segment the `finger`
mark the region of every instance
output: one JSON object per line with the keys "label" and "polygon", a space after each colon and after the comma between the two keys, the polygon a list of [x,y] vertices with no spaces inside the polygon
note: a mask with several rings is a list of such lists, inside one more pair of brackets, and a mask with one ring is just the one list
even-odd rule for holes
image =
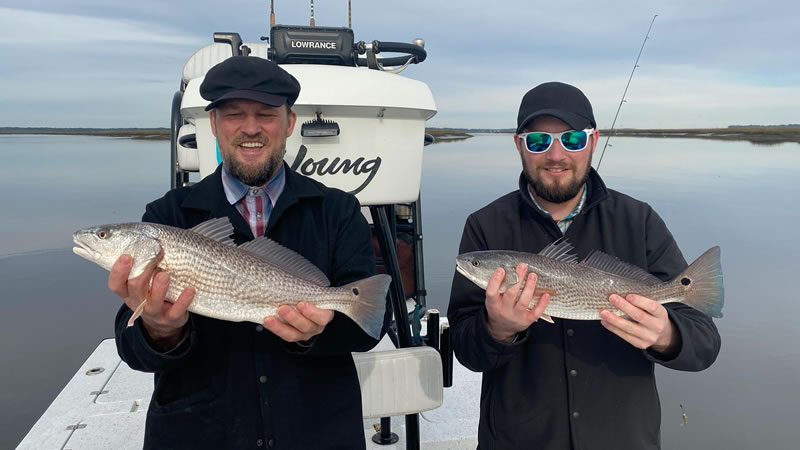
{"label": "finger", "polygon": [[522,285],[525,279],[525,269],[520,269],[520,266],[527,266],[520,263],[515,269],[513,273],[517,280],[514,284],[508,285],[511,280],[508,274],[504,277],[504,284],[507,285],[507,289],[503,292],[499,298],[503,310],[511,311],[519,299],[521,291]]}
{"label": "finger", "polygon": [[613,325],[609,322],[605,320],[601,320],[601,323],[603,326],[614,334],[621,338],[635,347],[641,349],[645,349],[651,345],[646,341]]}
{"label": "finger", "polygon": [[529,311],[528,307],[534,299],[535,287],[536,289],[537,275],[534,273],[529,273],[525,279],[525,283],[521,293],[515,305],[515,308],[518,308],[527,312]]}
{"label": "finger", "polygon": [[128,276],[132,267],[132,257],[126,254],[122,254],[113,265],[108,280],[108,288],[113,292],[123,298],[129,297],[127,284],[128,280]]}
{"label": "finger", "polygon": [[181,293],[169,309],[166,315],[167,320],[177,323],[182,321],[186,317],[188,321],[188,308],[194,298],[195,290],[193,287],[186,287]]}
{"label": "finger", "polygon": [[303,316],[310,320],[319,326],[324,327],[334,318],[334,311],[329,309],[321,309],[308,302],[301,302],[297,304],[297,308]]}
{"label": "finger", "polygon": [[317,329],[318,325],[304,316],[294,308],[282,304],[277,311],[278,315],[289,325],[293,327],[303,334],[307,334]]}
{"label": "finger", "polygon": [[486,292],[487,300],[490,299],[496,301],[499,297],[499,289],[503,280],[505,276],[505,271],[501,268],[497,268],[494,272],[490,278],[486,288]]}
{"label": "finger", "polygon": [[658,302],[650,298],[635,294],[630,294],[625,297],[626,301],[639,308],[645,311],[656,318],[666,317],[668,315],[666,309]]}
{"label": "finger", "polygon": [[145,313],[151,316],[160,316],[162,313],[162,309],[164,301],[169,285],[169,275],[165,272],[159,272],[153,277],[153,281],[149,291],[149,297],[145,297],[147,304],[145,307]]}
{"label": "finger", "polygon": [[282,323],[279,319],[274,316],[268,316],[264,321],[263,325],[268,330],[283,340],[289,342],[296,342],[302,339],[301,333],[296,329],[288,324]]}
{"label": "finger", "polygon": [[537,302],[534,308],[528,311],[526,305],[525,320],[531,323],[537,320],[541,317],[549,303],[551,296],[547,293],[543,293]]}
{"label": "finger", "polygon": [[653,342],[655,339],[655,334],[642,324],[620,317],[607,310],[605,310],[600,312],[601,321],[617,330],[635,338],[643,342]]}
{"label": "finger", "polygon": [[612,294],[609,298],[610,303],[618,309],[626,314],[635,321],[641,323],[645,322],[649,319],[652,319],[652,315],[648,312],[631,303],[617,294]]}

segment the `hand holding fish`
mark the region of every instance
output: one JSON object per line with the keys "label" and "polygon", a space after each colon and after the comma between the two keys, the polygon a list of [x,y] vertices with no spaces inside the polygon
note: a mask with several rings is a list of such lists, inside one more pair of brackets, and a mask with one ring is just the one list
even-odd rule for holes
{"label": "hand holding fish", "polygon": [[681,340],[680,335],[675,329],[675,325],[671,322],[664,306],[654,300],[640,295],[630,294],[624,298],[615,294],[610,296],[609,300],[612,305],[626,314],[632,321],[616,315],[607,310],[600,312],[601,324],[610,331],[637,348],[644,349],[651,348],[655,351],[663,354],[670,355],[677,351],[680,347]]}
{"label": "hand holding fish", "polygon": [[279,306],[276,311],[280,319],[274,316],[267,317],[264,321],[264,327],[285,341],[290,342],[306,341],[321,333],[334,316],[334,310],[319,308],[308,302],[298,302],[296,309],[286,305]]}
{"label": "hand holding fish", "polygon": [[545,292],[533,307],[537,278],[535,273],[527,274],[528,267],[525,263],[515,266],[518,281],[503,292],[499,292],[505,276],[505,269],[498,268],[492,275],[486,288],[486,294],[487,326],[491,335],[497,340],[503,342],[511,342],[516,334],[525,330],[542,315],[549,302],[550,295]]}
{"label": "hand holding fish", "polygon": [[130,255],[121,255],[114,264],[109,275],[108,285],[110,290],[120,296],[125,303],[132,311],[136,311],[145,301],[141,314],[142,324],[152,341],[162,350],[168,350],[175,346],[183,336],[183,329],[188,320],[188,314],[187,309],[194,296],[194,289],[190,287],[183,290],[175,303],[164,302],[169,286],[169,275],[164,272],[156,272],[156,268],[161,256],[147,266],[142,274],[129,280],[128,277],[133,264],[133,260]]}

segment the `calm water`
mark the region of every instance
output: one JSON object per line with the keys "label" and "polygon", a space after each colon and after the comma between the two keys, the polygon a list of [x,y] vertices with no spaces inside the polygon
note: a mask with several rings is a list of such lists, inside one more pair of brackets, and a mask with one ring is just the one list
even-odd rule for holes
{"label": "calm water", "polygon": [[[725,318],[716,322],[724,339],[721,355],[713,367],[702,373],[684,373],[657,369],[663,412],[662,439],[664,449],[794,449],[800,445],[800,392],[795,388],[800,375],[800,330],[795,323],[800,311],[793,282],[800,240],[794,230],[800,220],[797,181],[800,177],[800,145],[756,146],[751,144],[694,140],[614,138],[600,170],[608,186],[649,202],[663,217],[690,261],[714,244],[722,246],[726,293]],[[112,321],[120,300],[105,289],[107,272],[71,253],[71,232],[86,225],[139,219],[145,203],[161,195],[169,183],[167,143],[105,138],[53,136],[0,136],[0,211],[0,326],[4,337],[0,342],[0,449],[15,446],[100,341],[113,335]],[[425,148],[422,186],[428,306],[446,310],[455,254],[467,214],[515,188],[520,163],[509,135],[489,135]],[[682,425],[680,404],[685,408],[689,424]]]}

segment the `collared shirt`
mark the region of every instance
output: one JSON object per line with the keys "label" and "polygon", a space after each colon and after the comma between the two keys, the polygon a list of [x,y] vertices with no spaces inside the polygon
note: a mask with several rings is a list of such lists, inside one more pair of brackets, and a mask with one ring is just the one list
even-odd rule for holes
{"label": "collared shirt", "polygon": [[[580,212],[584,205],[587,197],[587,192],[588,188],[585,182],[583,188],[583,193],[580,200],[572,212],[556,223],[561,231],[562,235],[566,233],[567,230],[572,223],[575,216]],[[536,200],[529,187],[528,193],[535,206],[546,215],[552,219],[552,214],[540,206]]]}
{"label": "collared shirt", "polygon": [[285,187],[285,171],[282,163],[279,171],[270,181],[261,186],[248,186],[229,174],[223,166],[221,173],[223,188],[228,202],[236,207],[250,227],[254,237],[264,236],[269,218],[273,208]]}

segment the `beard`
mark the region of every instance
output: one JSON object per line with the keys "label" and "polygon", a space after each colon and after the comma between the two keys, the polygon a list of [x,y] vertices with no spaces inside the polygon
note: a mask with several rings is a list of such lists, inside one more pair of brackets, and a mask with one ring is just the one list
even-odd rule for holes
{"label": "beard", "polygon": [[565,185],[558,183],[548,186],[542,180],[537,177],[536,172],[533,168],[529,167],[524,157],[522,159],[523,173],[530,187],[535,195],[549,202],[558,204],[566,202],[575,198],[588,179],[591,167],[592,155],[590,154],[586,168],[583,174],[573,176]]}
{"label": "beard", "polygon": [[[284,138],[283,141],[274,143],[280,151],[273,151],[265,162],[259,166],[248,166],[240,163],[235,157],[234,151],[221,151],[221,157],[224,166],[230,175],[236,178],[248,186],[262,186],[274,176],[280,168],[286,151],[286,141]],[[270,143],[269,139],[263,136],[259,136],[255,138],[238,138],[233,142],[234,147],[245,141],[251,142],[256,141],[263,143],[266,148]]]}

